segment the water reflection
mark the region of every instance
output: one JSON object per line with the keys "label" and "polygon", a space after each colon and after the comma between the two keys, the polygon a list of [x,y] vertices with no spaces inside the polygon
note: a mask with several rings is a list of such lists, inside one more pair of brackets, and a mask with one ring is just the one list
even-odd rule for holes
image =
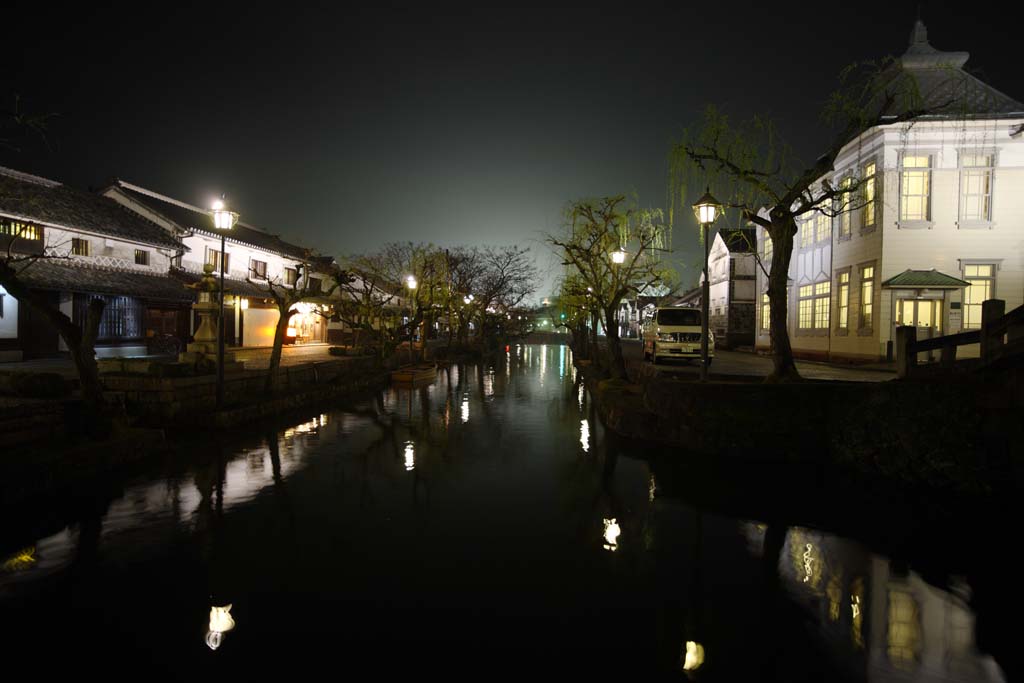
{"label": "water reflection", "polygon": [[[699,489],[711,479],[687,467],[679,451],[648,461],[651,450],[606,434],[565,347],[514,346],[487,365],[451,365],[429,387],[389,388],[358,401],[226,438],[222,444],[191,444],[176,463],[77,502],[64,523],[5,547],[0,572],[0,600],[12,598],[29,626],[39,606],[62,615],[90,646],[85,614],[150,634],[161,659],[190,672],[197,664],[189,647],[200,650],[198,616],[210,610],[205,643],[217,650],[235,623],[226,596],[244,609],[244,628],[215,659],[244,654],[247,678],[260,677],[268,652],[331,660],[343,640],[352,669],[375,666],[401,649],[415,674],[512,661],[534,673],[539,666],[598,672],[655,673],[715,680],[1003,680],[997,663],[978,649],[971,588],[930,579],[835,534],[706,509],[679,492],[679,477]],[[289,625],[322,623],[325,605],[342,605],[346,623],[297,633]],[[160,603],[143,622],[126,624],[139,601]],[[436,660],[438,643],[461,643],[443,666]],[[74,647],[75,639],[62,636],[61,647]],[[600,645],[614,632],[614,648]],[[318,648],[303,639],[324,639]]]}

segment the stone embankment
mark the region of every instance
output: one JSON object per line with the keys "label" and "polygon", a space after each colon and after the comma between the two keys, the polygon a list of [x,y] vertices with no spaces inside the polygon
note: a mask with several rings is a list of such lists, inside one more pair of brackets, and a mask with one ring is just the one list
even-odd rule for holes
{"label": "stone embankment", "polygon": [[917,382],[894,381],[881,383],[807,382],[780,385],[749,381],[679,381],[640,369],[632,383],[603,380],[585,364],[582,369],[603,424],[618,435],[678,448],[679,457],[695,464],[829,467],[926,488],[976,494],[998,489],[1019,490],[1024,486],[1024,427],[1020,418],[1024,403],[1017,373]]}

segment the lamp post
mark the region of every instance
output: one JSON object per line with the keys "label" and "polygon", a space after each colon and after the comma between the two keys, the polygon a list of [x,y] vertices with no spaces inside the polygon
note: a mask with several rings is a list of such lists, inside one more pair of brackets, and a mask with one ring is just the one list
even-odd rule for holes
{"label": "lamp post", "polygon": [[[415,300],[415,291],[418,284],[414,275],[408,275],[406,279],[406,287],[409,289],[414,302]],[[410,364],[412,364],[414,360],[413,353],[413,329],[410,325],[409,332],[409,350]]]}
{"label": "lamp post", "polygon": [[216,409],[220,410],[223,406],[224,398],[224,325],[225,321],[224,300],[225,296],[224,287],[226,252],[226,233],[234,227],[240,215],[227,209],[223,200],[218,200],[214,203],[212,213],[216,230],[221,234],[221,244],[219,260],[220,271],[219,284],[219,302],[217,366],[216,399]]}
{"label": "lamp post", "polygon": [[701,300],[702,304],[701,364],[700,381],[707,381],[709,368],[708,348],[709,328],[709,277],[708,270],[709,248],[709,228],[722,213],[722,206],[711,194],[708,186],[705,194],[693,206],[694,212],[701,227],[704,246],[703,280]]}

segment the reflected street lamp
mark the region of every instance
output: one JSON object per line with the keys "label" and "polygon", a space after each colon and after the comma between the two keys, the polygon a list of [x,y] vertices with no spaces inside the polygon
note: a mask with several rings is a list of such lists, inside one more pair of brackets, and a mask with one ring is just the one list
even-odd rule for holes
{"label": "reflected street lamp", "polygon": [[240,214],[227,209],[222,198],[214,203],[212,210],[214,225],[221,237],[220,261],[219,296],[218,343],[216,397],[216,410],[222,409],[224,398],[224,325],[225,321],[224,298],[224,286],[226,253],[225,240],[227,231],[231,230],[237,223]]}
{"label": "reflected street lamp", "polygon": [[709,248],[709,228],[722,213],[722,207],[719,201],[712,196],[708,187],[705,194],[693,206],[694,212],[701,227],[704,244],[704,264],[703,268],[702,303],[701,365],[700,381],[707,381],[709,367],[708,348],[709,326],[709,277],[708,270]]}

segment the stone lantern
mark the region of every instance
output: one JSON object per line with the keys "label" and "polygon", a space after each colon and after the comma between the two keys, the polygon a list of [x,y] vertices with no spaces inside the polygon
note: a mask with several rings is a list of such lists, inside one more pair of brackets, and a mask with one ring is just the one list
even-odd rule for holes
{"label": "stone lantern", "polygon": [[[191,286],[198,294],[196,303],[191,308],[199,315],[200,323],[193,336],[194,341],[187,345],[187,350],[179,355],[179,361],[199,366],[215,367],[217,362],[217,329],[219,313],[221,308],[218,298],[218,284],[213,274],[214,266],[208,263],[203,266],[203,275],[199,282]],[[225,368],[242,368],[241,363],[236,361],[233,353],[225,353]]]}

